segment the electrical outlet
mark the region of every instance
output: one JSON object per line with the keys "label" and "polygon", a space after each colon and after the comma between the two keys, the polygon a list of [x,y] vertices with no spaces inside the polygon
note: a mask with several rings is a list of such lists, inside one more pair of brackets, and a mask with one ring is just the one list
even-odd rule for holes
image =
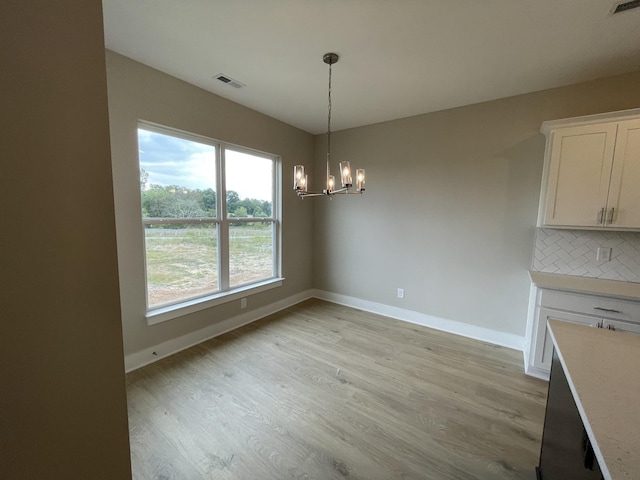
{"label": "electrical outlet", "polygon": [[398,288],[397,291],[397,298],[402,299],[404,299],[405,295],[405,292],[403,288]]}
{"label": "electrical outlet", "polygon": [[240,301],[240,308],[243,309],[247,307],[247,300],[246,298],[242,298]]}
{"label": "electrical outlet", "polygon": [[596,254],[596,260],[599,261],[607,262],[611,260],[611,254],[612,248],[608,247],[597,247]]}

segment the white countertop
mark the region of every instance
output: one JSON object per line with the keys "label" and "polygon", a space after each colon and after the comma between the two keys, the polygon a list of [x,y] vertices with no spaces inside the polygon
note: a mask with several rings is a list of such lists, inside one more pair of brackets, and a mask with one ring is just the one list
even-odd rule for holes
{"label": "white countertop", "polygon": [[640,300],[640,283],[628,282],[576,276],[530,271],[530,276],[533,283],[540,288],[545,288],[554,289],[599,295],[610,296],[635,300]]}
{"label": "white countertop", "polygon": [[628,334],[550,319],[549,324],[552,338],[582,419],[605,479],[640,479],[640,336]]}

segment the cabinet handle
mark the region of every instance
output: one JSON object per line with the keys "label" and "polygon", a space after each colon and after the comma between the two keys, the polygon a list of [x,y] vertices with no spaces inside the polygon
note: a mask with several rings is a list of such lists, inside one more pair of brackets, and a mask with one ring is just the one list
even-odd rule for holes
{"label": "cabinet handle", "polygon": [[604,207],[600,209],[600,210],[597,217],[597,224],[604,224],[605,207],[604,209]]}
{"label": "cabinet handle", "polygon": [[617,314],[624,313],[618,310],[604,308],[596,306],[597,307],[593,307],[593,309],[601,311],[609,312],[614,313],[619,313]]}
{"label": "cabinet handle", "polygon": [[609,213],[608,221],[607,222],[608,224],[612,224],[613,223],[614,213],[614,208],[612,207]]}

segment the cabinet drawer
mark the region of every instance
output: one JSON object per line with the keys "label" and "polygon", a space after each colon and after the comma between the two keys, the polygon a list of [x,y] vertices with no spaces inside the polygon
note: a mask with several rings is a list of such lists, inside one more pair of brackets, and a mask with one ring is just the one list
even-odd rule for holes
{"label": "cabinet drawer", "polygon": [[539,305],[543,307],[579,313],[613,319],[635,322],[640,322],[640,302],[636,302],[606,297],[563,292],[561,291],[541,289],[539,293]]}

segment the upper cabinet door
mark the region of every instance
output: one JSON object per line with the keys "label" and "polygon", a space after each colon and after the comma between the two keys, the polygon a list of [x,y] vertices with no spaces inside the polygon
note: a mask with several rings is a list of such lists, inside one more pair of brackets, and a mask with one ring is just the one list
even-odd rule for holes
{"label": "upper cabinet door", "polygon": [[612,123],[554,129],[549,152],[548,188],[546,198],[546,208],[544,214],[544,225],[553,226],[602,227],[607,213],[606,209],[616,140],[617,124]]}
{"label": "upper cabinet door", "polygon": [[636,119],[618,123],[618,128],[607,210],[607,225],[613,228],[638,228],[640,224],[640,119]]}

